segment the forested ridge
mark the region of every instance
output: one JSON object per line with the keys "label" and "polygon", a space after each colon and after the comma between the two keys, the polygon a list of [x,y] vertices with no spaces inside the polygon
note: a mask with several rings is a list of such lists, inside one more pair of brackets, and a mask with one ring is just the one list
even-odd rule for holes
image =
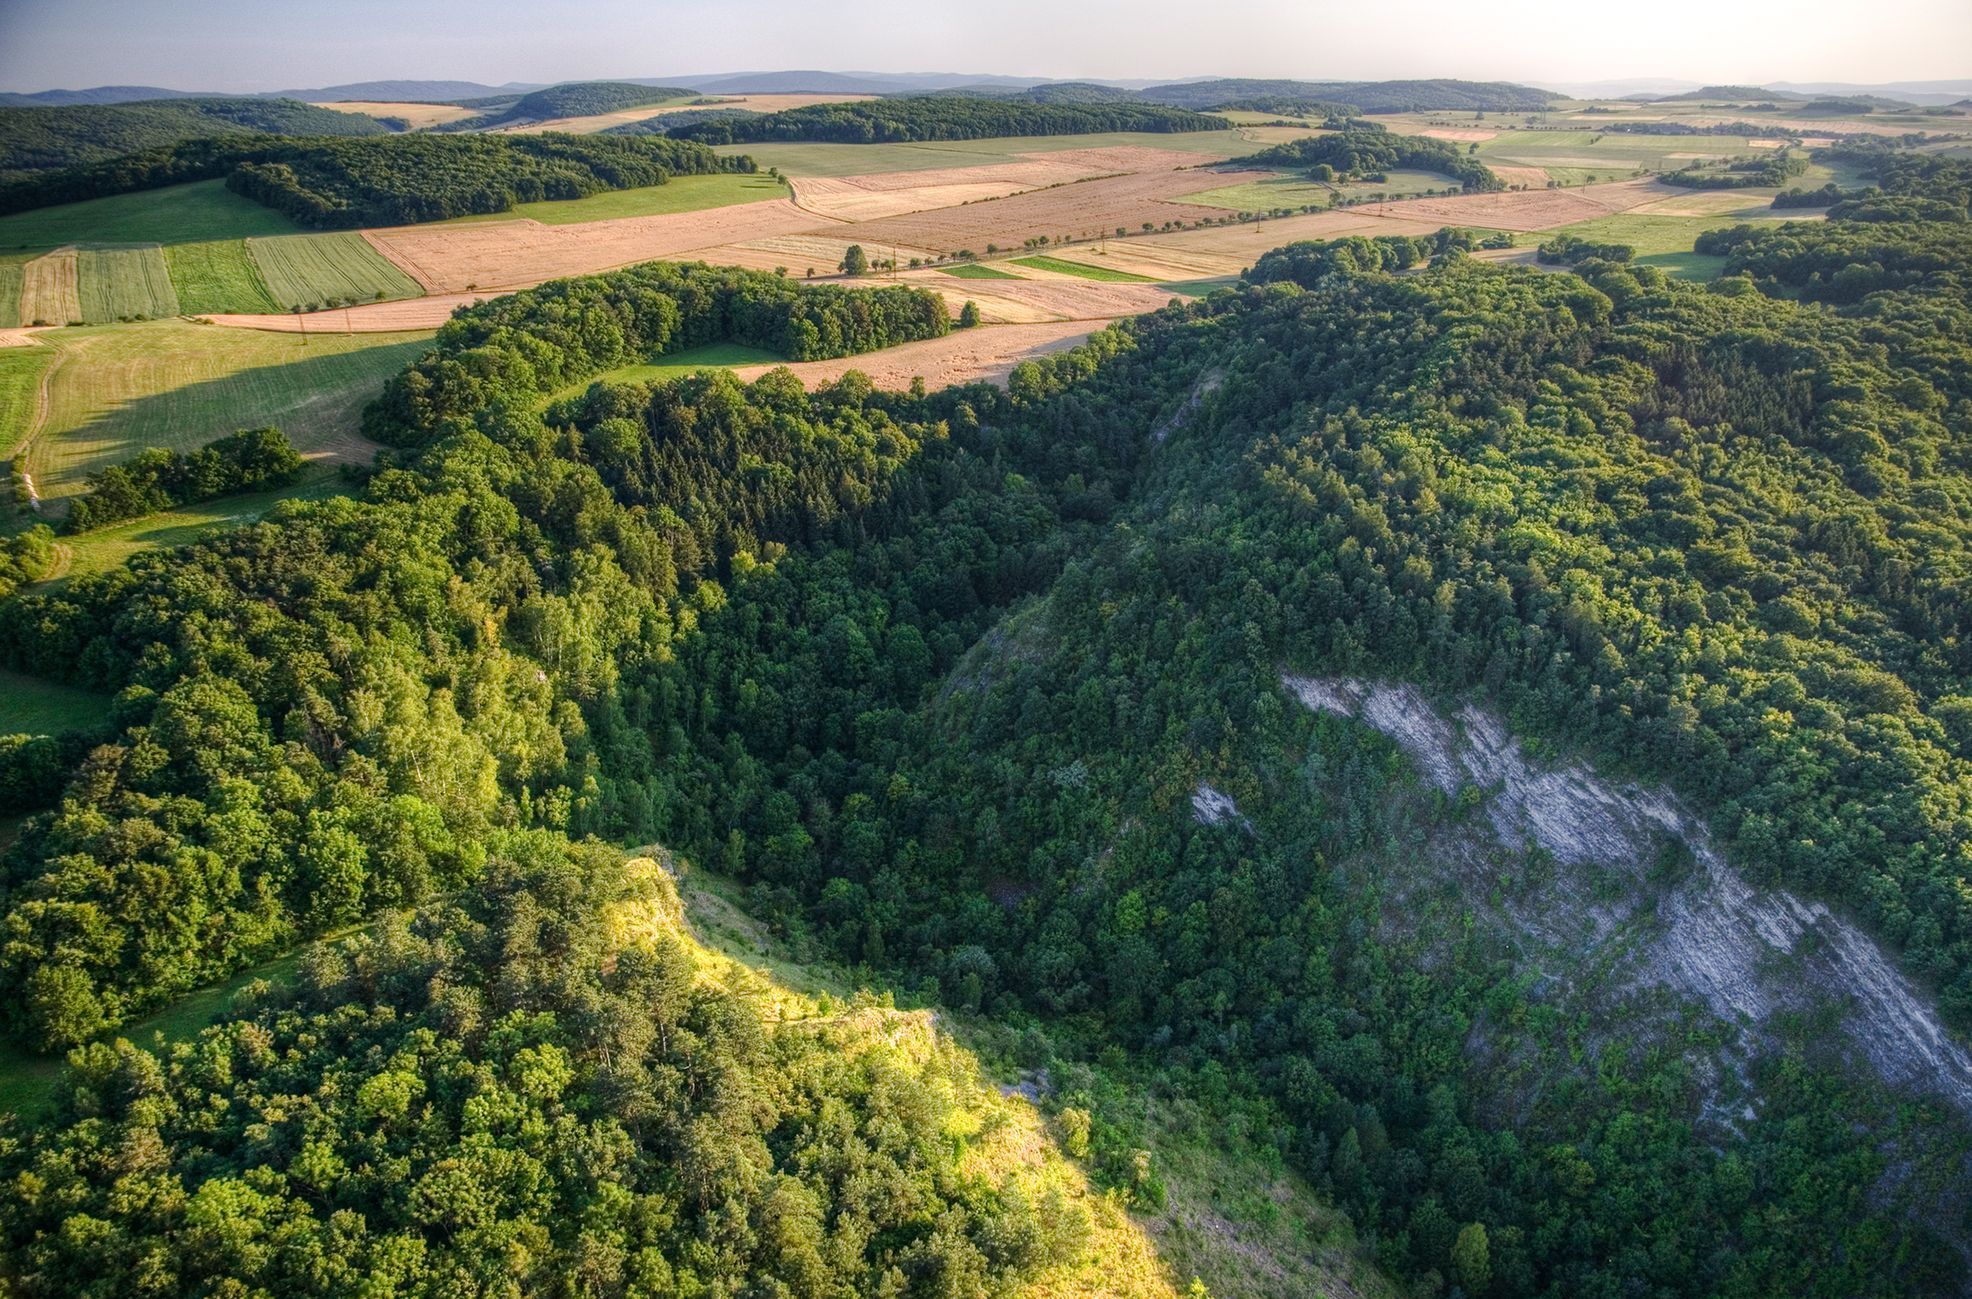
{"label": "forested ridge", "polygon": [[576,199],[604,191],[658,185],[675,175],[754,171],[751,158],[721,158],[702,145],[661,138],[544,133],[527,135],[402,135],[368,139],[237,137],[192,140],[0,186],[0,212],[12,212],[220,177],[229,188],[312,228],[339,229],[422,222],[504,212],[523,202]]}
{"label": "forested ridge", "polygon": [[1373,124],[1351,122],[1345,129],[1275,145],[1233,162],[1252,167],[1306,169],[1315,180],[1344,182],[1364,179],[1399,167],[1435,172],[1456,181],[1469,192],[1486,192],[1504,189],[1504,182],[1484,163],[1444,141],[1389,132]]}
{"label": "forested ridge", "polygon": [[108,161],[128,154],[163,148],[190,139],[268,135],[297,136],[381,136],[390,129],[369,116],[280,99],[187,97],[108,105],[74,105],[54,107],[0,107],[0,183],[10,183],[44,173]]}
{"label": "forested ridge", "polygon": [[876,143],[1127,132],[1181,132],[1230,129],[1228,120],[1183,109],[1137,102],[1027,102],[956,95],[928,95],[813,105],[745,118],[725,117],[673,127],[670,135],[711,145],[781,141]]}
{"label": "forested ridge", "polygon": [[[755,909],[844,961],[891,973],[931,1002],[1049,1025],[1065,1058],[1116,1052],[1294,1165],[1345,1207],[1381,1263],[1428,1291],[1486,1295],[1911,1295],[1961,1289],[1964,1125],[1833,1066],[1804,1024],[1723,1083],[1703,1063],[1732,1027],[1686,1018],[1674,1034],[1564,1016],[1453,908],[1423,929],[1383,910],[1376,865],[1458,808],[1420,796],[1388,741],[1301,710],[1279,689],[1282,668],[1400,678],[1493,701],[1527,734],[1685,793],[1743,873],[1849,909],[1896,951],[1960,1033],[1972,1022],[1972,927],[1961,841],[1972,788],[1972,662],[1965,628],[1972,314],[1950,272],[1897,278],[1855,297],[1813,292],[1854,266],[1890,268],[1939,241],[1938,222],[1824,221],[1812,269],[1780,258],[1699,288],[1590,245],[1568,275],[1477,265],[1455,237],[1300,244],[1262,258],[1243,287],[1105,331],[1081,349],[1017,367],[1008,387],[883,394],[854,377],[810,395],[784,374],[570,387],[638,352],[759,330],[858,338],[849,301],[727,273],[652,268],[542,289],[466,312],[371,411],[371,430],[394,444],[359,499],[289,504],[255,526],[0,605],[6,663],[116,694],[99,746],[36,754],[69,767],[59,794],[1,861],[0,1002],[16,1035],[81,1042],[168,995],[375,911],[455,892],[461,912],[497,905],[517,840],[658,840],[750,883]],[[1090,1165],[1123,1196],[1155,1201],[1157,1178],[1128,1152],[1128,1102],[1096,1103]],[[83,1105],[7,1157],[24,1162],[99,1138]],[[1244,822],[1200,824],[1189,799],[1203,777],[1237,797]],[[104,1218],[64,1207],[20,1230],[82,1233]],[[292,1178],[299,1154],[261,1144],[241,1161]],[[352,1009],[416,1000],[342,990]],[[169,1233],[112,1204],[128,1231]]]}

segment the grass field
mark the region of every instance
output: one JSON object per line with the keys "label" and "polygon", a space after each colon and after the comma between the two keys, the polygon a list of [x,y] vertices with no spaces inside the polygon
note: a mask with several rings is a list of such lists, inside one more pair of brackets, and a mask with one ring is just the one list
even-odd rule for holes
{"label": "grass field", "polygon": [[242,428],[278,425],[304,454],[365,460],[372,449],[355,434],[360,410],[390,376],[423,352],[431,334],[296,335],[225,329],[172,320],[68,330],[46,336],[56,352],[49,375],[47,418],[30,443],[29,466],[42,497],[53,499],[82,490],[86,473],[152,446],[188,449]]}
{"label": "grass field", "polygon": [[0,255],[0,328],[16,328],[22,323],[18,315],[26,257],[17,255]]}
{"label": "grass field", "polygon": [[1127,146],[1156,148],[1197,155],[1199,164],[1252,152],[1257,144],[1234,131],[1183,133],[1115,133],[896,144],[761,143],[716,147],[721,155],[751,155],[763,169],[773,165],[788,175],[825,177],[974,166],[1007,162],[1026,154]]}
{"label": "grass field", "polygon": [[178,315],[179,305],[161,249],[155,245],[121,249],[85,249],[79,252],[77,272],[82,321],[92,324],[134,319],[157,319]]}
{"label": "grass field", "polygon": [[108,704],[107,697],[91,692],[0,669],[0,735],[29,734],[33,735],[52,734],[87,728],[101,720]]}
{"label": "grass field", "polygon": [[87,576],[121,567],[131,556],[147,550],[189,544],[211,529],[254,522],[280,501],[321,499],[347,491],[343,478],[333,470],[324,468],[307,473],[302,482],[277,490],[224,498],[162,512],[63,539],[72,556],[61,576],[66,579]]}
{"label": "grass field", "polygon": [[421,297],[422,288],[378,252],[360,233],[351,231],[248,239],[246,249],[270,296],[281,309],[307,308],[336,302],[363,302]]}
{"label": "grass field", "polygon": [[1723,269],[1725,258],[1694,253],[1694,241],[1705,231],[1739,224],[1748,218],[1727,211],[1705,216],[1650,215],[1632,212],[1579,223],[1538,235],[1536,242],[1564,233],[1597,242],[1614,242],[1628,245],[1636,250],[1638,264],[1657,266],[1679,279],[1711,280]]}
{"label": "grass field", "polygon": [[0,250],[33,249],[44,250],[69,244],[181,243],[290,233],[299,229],[287,218],[225,189],[222,181],[212,180],[68,204],[0,217]]}
{"label": "grass field", "polygon": [[40,345],[16,347],[0,347],[0,456],[9,457],[27,432],[36,403],[36,391],[42,372],[55,354],[52,348]]}
{"label": "grass field", "polygon": [[1097,281],[1123,283],[1155,283],[1154,277],[1116,270],[1048,256],[1035,256],[1011,259],[1014,265]]}
{"label": "grass field", "polygon": [[526,218],[552,225],[571,224],[608,219],[679,213],[789,197],[789,186],[766,175],[718,174],[676,177],[664,185],[607,192],[576,200],[518,204],[512,212],[461,218],[443,225]]}
{"label": "grass field", "polygon": [[235,239],[170,245],[162,251],[182,312],[189,314],[224,313],[272,313],[281,309],[269,293],[249,255],[245,240]]}
{"label": "grass field", "polygon": [[704,370],[760,364],[783,364],[787,358],[771,351],[732,343],[716,343],[671,354],[656,363],[623,367],[588,378],[561,390],[545,400],[552,401],[578,395],[598,381],[643,382],[674,379]]}
{"label": "grass field", "polygon": [[943,274],[961,279],[1011,279],[1016,280],[1024,278],[992,266],[969,263],[939,268]]}
{"label": "grass field", "polygon": [[66,325],[80,321],[82,312],[78,288],[78,259],[75,249],[64,249],[44,254],[24,264],[18,311],[22,324]]}

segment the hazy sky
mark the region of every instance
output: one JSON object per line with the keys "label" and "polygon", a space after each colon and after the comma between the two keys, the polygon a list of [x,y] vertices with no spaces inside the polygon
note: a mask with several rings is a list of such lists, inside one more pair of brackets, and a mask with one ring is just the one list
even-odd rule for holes
{"label": "hazy sky", "polygon": [[1834,80],[1864,82],[1972,77],[1972,0],[1615,0],[1535,0],[1493,5],[1451,0],[976,0],[469,0],[0,0],[0,90],[126,84],[243,92],[387,78],[452,78],[494,83],[790,68],[985,72],[1052,77],[1171,78],[1212,74],[1320,79],[1450,76],[1537,82],[1651,76],[1715,82]]}

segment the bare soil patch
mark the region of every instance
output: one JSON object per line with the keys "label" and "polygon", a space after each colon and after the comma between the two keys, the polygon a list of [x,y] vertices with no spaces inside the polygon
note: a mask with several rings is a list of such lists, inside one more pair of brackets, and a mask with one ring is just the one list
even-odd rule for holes
{"label": "bare soil patch", "polygon": [[496,296],[490,293],[461,293],[426,297],[303,314],[209,314],[198,318],[219,326],[277,332],[318,334],[389,333],[438,328],[446,323],[456,309]]}
{"label": "bare soil patch", "polygon": [[1510,184],[1544,186],[1550,178],[1546,170],[1538,166],[1489,164],[1490,169],[1504,181]]}
{"label": "bare soil patch", "polygon": [[521,220],[450,226],[415,226],[366,231],[365,235],[382,254],[434,294],[529,287],[557,277],[594,273],[644,261],[675,258],[720,244],[812,229],[818,218],[785,199],[697,211],[561,225]]}

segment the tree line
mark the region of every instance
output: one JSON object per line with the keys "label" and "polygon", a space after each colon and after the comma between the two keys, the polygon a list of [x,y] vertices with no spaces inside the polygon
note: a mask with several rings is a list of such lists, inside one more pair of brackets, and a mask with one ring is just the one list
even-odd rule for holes
{"label": "tree line", "polygon": [[722,158],[703,146],[659,137],[624,138],[545,133],[450,136],[422,134],[349,139],[254,136],[200,139],[0,186],[0,212],[10,212],[221,177],[229,188],[312,228],[337,229],[420,222],[509,211],[518,203],[579,198],[605,191],[663,184],[673,175],[754,171],[751,158]]}
{"label": "tree line", "polygon": [[1233,162],[1243,166],[1305,170],[1316,180],[1346,183],[1399,168],[1429,171],[1450,177],[1471,193],[1503,190],[1505,183],[1482,162],[1443,141],[1389,132],[1373,124],[1350,122],[1344,130],[1278,144]]}
{"label": "tree line", "polygon": [[390,134],[388,126],[366,115],[311,106],[292,100],[252,98],[189,97],[108,105],[72,105],[53,107],[0,107],[0,185],[80,166],[110,162],[125,155],[166,148],[191,139],[263,136],[378,136]]}
{"label": "tree line", "polygon": [[132,458],[88,474],[85,492],[71,500],[63,529],[73,534],[182,505],[281,486],[291,481],[301,468],[302,459],[278,428],[268,427],[221,437],[190,453],[150,447]]}
{"label": "tree line", "polygon": [[925,95],[807,106],[748,118],[724,117],[672,127],[671,137],[714,145],[779,141],[882,143],[1126,132],[1164,133],[1230,129],[1228,120],[1183,109],[1143,103],[1089,102],[1034,103],[956,95]]}

